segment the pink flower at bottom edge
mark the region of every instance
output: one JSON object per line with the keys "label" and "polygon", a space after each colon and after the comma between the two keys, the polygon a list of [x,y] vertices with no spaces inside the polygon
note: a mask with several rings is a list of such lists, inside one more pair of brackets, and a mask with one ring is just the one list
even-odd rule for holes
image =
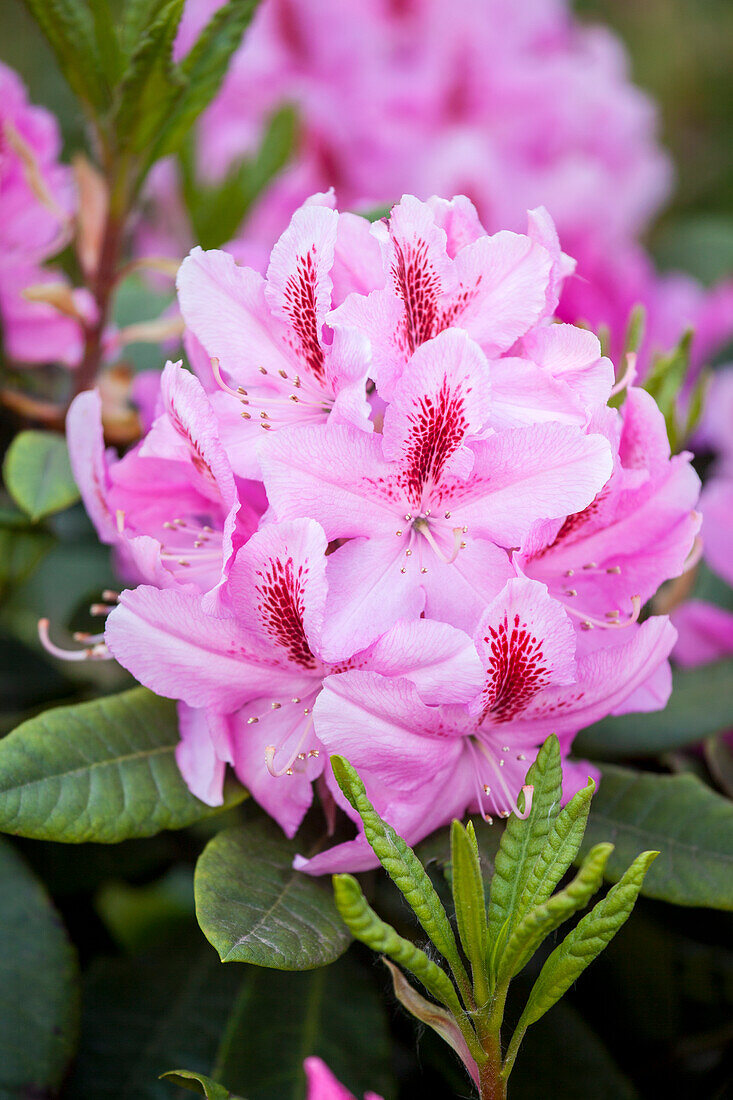
{"label": "pink flower at bottom edge", "polygon": [[[308,1084],[307,1100],[355,1100],[353,1094],[342,1085],[338,1081],[324,1062],[318,1057],[312,1056],[305,1059],[304,1066]],[[383,1100],[380,1096],[371,1092],[367,1092],[363,1100]]]}

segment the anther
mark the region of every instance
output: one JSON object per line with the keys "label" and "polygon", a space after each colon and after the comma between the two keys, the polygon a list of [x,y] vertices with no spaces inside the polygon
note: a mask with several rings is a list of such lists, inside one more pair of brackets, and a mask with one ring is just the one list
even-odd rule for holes
{"label": "anther", "polygon": [[573,576],[575,572],[575,570],[571,569],[567,569],[569,570],[565,571],[564,576],[569,578]]}
{"label": "anther", "polygon": [[597,563],[595,562],[591,562],[584,564],[582,568],[585,570],[597,569]]}
{"label": "anther", "polygon": [[271,705],[271,709],[276,710],[281,708],[281,704],[278,702],[272,702]]}
{"label": "anther", "polygon": [[577,590],[573,589],[567,589],[564,593],[566,596],[571,597],[577,596]]}
{"label": "anther", "polygon": [[522,753],[518,753],[520,754],[517,754],[516,759],[519,761],[525,761],[526,759],[526,755]]}
{"label": "anther", "polygon": [[405,515],[404,518],[406,522],[410,522],[412,519],[413,518],[411,514],[409,514],[409,513]]}
{"label": "anther", "polygon": [[451,517],[451,513],[450,511],[446,511],[444,514],[444,518],[446,519],[450,519]]}
{"label": "anther", "polygon": [[102,592],[102,600],[108,601],[116,603],[119,599],[120,593],[114,590],[107,589]]}
{"label": "anther", "polygon": [[423,574],[426,574],[428,571],[427,567],[422,567],[420,571],[422,575]]}
{"label": "anther", "polygon": [[295,704],[300,703],[301,700],[300,697],[291,697],[291,702]]}
{"label": "anther", "polygon": [[311,758],[318,758],[320,754],[318,749],[309,750],[308,755]]}
{"label": "anther", "polygon": [[483,785],[483,789],[484,793],[488,796],[491,792],[491,788],[487,785]]}
{"label": "anther", "polygon": [[510,747],[506,745],[505,745],[501,747],[501,751],[505,753],[510,751]]}
{"label": "anther", "polygon": [[283,369],[279,369],[279,371],[278,372],[281,378],[285,379],[288,377],[287,372]]}
{"label": "anther", "polygon": [[499,767],[503,767],[505,762],[504,761],[503,759],[499,759],[498,761],[498,765]]}
{"label": "anther", "polygon": [[267,375],[267,370],[262,366],[261,365],[258,369],[261,374],[263,375]]}
{"label": "anther", "polygon": [[407,549],[405,552],[405,556],[409,558],[412,554],[412,550],[411,549]]}
{"label": "anther", "polygon": [[256,716],[252,716],[247,719],[247,724],[255,724],[259,722],[259,718]]}
{"label": "anther", "polygon": [[303,761],[307,759],[307,753],[303,752],[299,752],[301,753],[298,753],[297,759]]}
{"label": "anther", "polygon": [[396,531],[396,536],[402,536],[403,532],[401,529]]}
{"label": "anther", "polygon": [[606,569],[606,574],[621,574],[621,566],[613,566]]}
{"label": "anther", "polygon": [[406,568],[402,566],[400,570],[401,574],[405,574],[406,572]]}
{"label": "anther", "polygon": [[303,715],[308,715],[310,712],[310,708],[305,707],[303,713],[305,714]]}
{"label": "anther", "polygon": [[250,420],[251,418],[251,414],[247,412],[244,411],[240,414],[242,418],[246,420]]}
{"label": "anther", "polygon": [[585,620],[580,623],[580,628],[585,631],[589,631],[593,629],[593,625],[589,620]]}

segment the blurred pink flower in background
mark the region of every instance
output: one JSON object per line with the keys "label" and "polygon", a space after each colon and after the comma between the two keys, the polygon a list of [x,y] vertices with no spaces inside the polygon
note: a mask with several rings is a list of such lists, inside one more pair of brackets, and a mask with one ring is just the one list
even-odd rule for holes
{"label": "blurred pink flower in background", "polygon": [[0,62],[0,319],[2,323],[4,344],[9,357],[22,363],[58,361],[73,367],[81,357],[83,340],[79,321],[44,301],[27,299],[22,292],[38,286],[51,287],[70,297],[72,308],[91,318],[93,307],[87,291],[71,291],[64,274],[43,268],[44,261],[58,252],[69,240],[77,200],[72,170],[59,162],[61,139],[57,122],[50,112],[29,103],[24,86],[14,71]]}
{"label": "blurred pink flower in background", "polygon": [[[335,0],[265,0],[220,92],[199,126],[198,164],[202,179],[219,180],[239,158],[256,153],[269,118],[282,103],[294,103],[300,120],[295,158],[259,199],[232,249],[246,263],[261,263],[295,209],[312,192],[335,186],[341,209],[368,209],[394,203],[405,190],[425,200],[432,194],[467,194],[488,230],[524,228],[525,211],[542,203],[554,218],[563,248],[577,259],[577,273],[566,282],[559,310],[561,318],[611,330],[611,353],[618,359],[630,310],[639,301],[647,307],[649,325],[638,363],[643,371],[651,353],[673,347],[688,325],[696,328],[694,359],[698,364],[733,333],[733,286],[709,294],[687,275],[658,275],[638,240],[670,192],[671,169],[656,137],[656,113],[651,101],[630,82],[624,47],[606,28],[579,24],[565,0],[465,0],[457,8],[440,0],[355,0],[346,7]],[[184,53],[221,0],[188,0],[177,48]],[[173,194],[170,173],[160,189],[169,210]]]}
{"label": "blurred pink flower in background", "polygon": [[[308,1085],[307,1100],[355,1100],[352,1093],[340,1084],[323,1061],[316,1057],[310,1057],[305,1060],[304,1065]],[[376,1093],[368,1092],[364,1095],[364,1100],[383,1100]]]}

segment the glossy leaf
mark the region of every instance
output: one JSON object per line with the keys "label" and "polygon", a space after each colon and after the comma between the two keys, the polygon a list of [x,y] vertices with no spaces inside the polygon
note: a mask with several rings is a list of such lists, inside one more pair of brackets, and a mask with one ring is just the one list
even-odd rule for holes
{"label": "glossy leaf", "polygon": [[727,739],[720,737],[707,739],[704,746],[705,758],[711,773],[720,788],[728,797],[733,798],[733,750]]}
{"label": "glossy leaf", "polygon": [[58,1089],[74,1050],[78,1023],[78,981],[76,957],[62,924],[43,886],[28,869],[9,843],[4,841],[0,845],[0,1097],[48,1097]]}
{"label": "glossy leaf", "polygon": [[491,881],[488,917],[489,940],[495,959],[499,955],[516,919],[518,907],[525,887],[534,866],[546,843],[552,825],[559,811],[562,787],[562,769],[559,742],[554,735],[546,740],[529,770],[526,782],[534,787],[531,811],[528,820],[521,820],[514,814],[508,818],[496,857],[494,874]]}
{"label": "glossy leaf", "polygon": [[[174,759],[178,733],[175,705],[140,688],[90,702],[47,710],[18,727],[0,742],[0,831],[28,837],[76,843],[89,841],[112,843],[129,838],[149,836],[163,829],[180,829],[216,812],[193,796],[186,787]],[[227,794],[227,806],[242,800],[246,792],[235,784]]]}
{"label": "glossy leaf", "polygon": [[246,962],[265,967],[286,970],[305,970],[326,965],[340,956],[347,948],[350,937],[338,915],[328,883],[292,869],[293,860],[298,851],[298,842],[286,838],[273,821],[261,818],[219,833],[207,846],[198,862],[195,877],[196,914],[203,933],[225,962]]}
{"label": "glossy leaf", "polygon": [[667,705],[663,711],[610,717],[583,731],[574,742],[574,753],[605,760],[637,756],[653,756],[700,742],[705,738],[733,727],[733,702],[730,685],[733,674],[733,660],[726,660],[692,669],[676,669],[673,674],[673,692]]}
{"label": "glossy leaf", "polygon": [[517,1027],[518,1033],[537,1020],[557,1002],[586,968],[603,950],[629,917],[639,894],[646,873],[657,852],[644,852],[636,858],[620,880],[596,906],[575,927],[547,959],[532,990]]}
{"label": "glossy leaf", "polygon": [[68,507],[80,498],[71,470],[67,446],[63,436],[47,431],[30,430],[21,432],[15,437],[6,454],[3,466],[3,474],[6,487],[15,502],[34,522]]}
{"label": "glossy leaf", "polygon": [[616,882],[640,846],[657,849],[661,853],[644,881],[643,894],[677,904],[733,910],[733,804],[690,774],[670,776],[638,772],[607,765],[593,801],[581,855],[601,839],[613,842],[615,849],[606,867],[606,877]]}
{"label": "glossy leaf", "polygon": [[421,862],[402,838],[377,813],[368,798],[364,785],[353,767],[342,756],[335,756],[330,759],[334,775],[343,793],[360,816],[363,823],[365,836],[380,862],[410,905],[422,927],[434,945],[447,961],[464,990],[468,990],[468,978],[461,960],[453,931],[444,908]]}

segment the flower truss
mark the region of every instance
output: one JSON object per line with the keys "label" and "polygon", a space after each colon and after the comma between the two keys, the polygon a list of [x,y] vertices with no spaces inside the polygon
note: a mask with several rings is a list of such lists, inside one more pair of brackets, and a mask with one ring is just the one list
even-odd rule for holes
{"label": "flower truss", "polygon": [[[641,609],[663,581],[684,571],[699,527],[698,482],[686,454],[671,457],[661,414],[647,393],[631,388],[618,410],[609,406],[615,375],[594,334],[553,320],[563,280],[572,269],[545,210],[530,213],[528,234],[485,233],[469,200],[403,200],[376,225],[333,210],[329,196],[316,196],[297,211],[272,253],[266,276],[239,266],[225,253],[194,250],[179,273],[179,294],[195,376],[172,362],[164,370],[151,426],[139,445],[119,460],[103,449],[98,396],[82,393],[69,410],[68,433],[72,462],[89,514],[130,582],[87,652],[115,658],[153,691],[179,701],[179,765],[192,791],[209,804],[220,804],[227,763],[289,836],[296,833],[316,787],[332,821],[334,803],[353,816],[330,772],[328,755],[341,752],[358,767],[373,802],[411,844],[465,811],[497,816],[529,812],[532,791],[520,795],[526,768],[549,733],[557,732],[566,755],[578,730],[610,713],[661,708],[670,692],[668,657],[677,633],[664,615],[639,621]],[[311,873],[372,866],[374,855],[360,835],[296,864]],[[585,784],[589,766],[566,763],[564,798]]]}

